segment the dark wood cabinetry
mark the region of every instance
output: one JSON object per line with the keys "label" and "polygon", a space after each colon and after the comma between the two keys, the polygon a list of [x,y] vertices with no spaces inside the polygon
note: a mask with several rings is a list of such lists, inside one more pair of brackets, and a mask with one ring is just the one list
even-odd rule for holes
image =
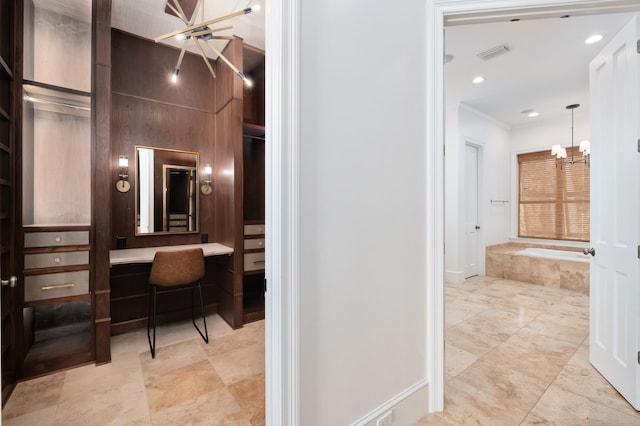
{"label": "dark wood cabinetry", "polygon": [[263,51],[244,45],[243,50],[243,65],[246,73],[253,81],[253,85],[249,87],[245,86],[243,93],[242,176],[242,191],[243,243],[240,249],[242,251],[243,269],[242,285],[243,289],[243,304],[242,319],[244,324],[264,318],[265,241],[265,127],[265,56]]}
{"label": "dark wood cabinetry", "polygon": [[0,336],[1,340],[1,356],[2,406],[5,403],[12,391],[19,376],[20,362],[19,334],[20,328],[19,303],[19,287],[16,280],[11,280],[16,274],[14,263],[15,249],[15,184],[15,123],[20,112],[16,107],[19,97],[16,92],[16,80],[21,78],[16,66],[17,35],[21,32],[21,20],[17,12],[21,7],[21,1],[9,0],[0,0],[0,277],[3,282],[0,288],[1,318]]}
{"label": "dark wood cabinetry", "polygon": [[94,358],[92,340],[92,309],[90,285],[90,226],[25,226],[24,239],[24,299],[23,310],[25,345],[26,353],[23,367],[24,377],[33,377],[52,371],[92,361]]}
{"label": "dark wood cabinetry", "polygon": [[265,184],[264,71],[264,52],[243,44],[241,39],[235,39],[227,45],[223,53],[233,62],[242,64],[243,71],[253,82],[252,86],[245,85],[223,64],[218,64],[216,83],[216,126],[215,167],[218,171],[215,183],[215,195],[218,208],[216,218],[216,234],[222,243],[234,248],[233,259],[219,260],[218,265],[221,281],[219,314],[234,328],[240,328],[244,323],[264,318],[264,287],[265,201],[264,188]]}
{"label": "dark wood cabinetry", "polygon": [[243,127],[243,225],[243,233],[244,237],[242,249],[243,267],[243,323],[259,320],[264,318],[265,237],[265,152],[264,127],[245,123]]}

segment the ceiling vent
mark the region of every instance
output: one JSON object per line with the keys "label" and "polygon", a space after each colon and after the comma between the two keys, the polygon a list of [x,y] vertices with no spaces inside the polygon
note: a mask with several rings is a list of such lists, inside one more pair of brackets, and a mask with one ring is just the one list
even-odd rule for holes
{"label": "ceiling vent", "polygon": [[509,52],[509,48],[505,45],[501,45],[494,47],[483,52],[477,54],[478,57],[486,61],[503,54]]}

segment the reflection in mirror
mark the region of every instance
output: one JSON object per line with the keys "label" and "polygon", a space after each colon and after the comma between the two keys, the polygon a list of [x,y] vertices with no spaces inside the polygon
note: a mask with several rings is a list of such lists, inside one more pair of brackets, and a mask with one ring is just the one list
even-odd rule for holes
{"label": "reflection in mirror", "polygon": [[198,153],[192,152],[140,146],[136,146],[136,235],[145,235],[179,233],[197,233],[199,229],[198,204]]}

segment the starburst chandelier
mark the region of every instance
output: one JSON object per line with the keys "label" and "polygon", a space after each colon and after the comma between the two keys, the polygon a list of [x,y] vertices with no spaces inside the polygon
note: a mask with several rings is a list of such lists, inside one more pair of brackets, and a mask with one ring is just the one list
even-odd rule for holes
{"label": "starburst chandelier", "polygon": [[[197,47],[207,67],[214,79],[216,75],[205,53],[205,45],[227,65],[231,68],[238,77],[242,79],[247,86],[252,86],[252,82],[217,49],[210,41],[217,40],[233,40],[234,36],[214,35],[215,33],[231,29],[231,26],[212,28],[214,24],[233,18],[237,16],[249,14],[257,8],[247,7],[241,10],[216,18],[208,20],[204,20],[204,0],[198,0],[190,19],[188,19],[179,1],[180,0],[167,0],[166,7],[186,25],[184,28],[159,36],[154,39],[156,43],[169,38],[174,37],[180,40],[184,40],[184,44],[180,52],[176,66],[174,68],[171,78],[172,82],[177,82],[178,77],[186,49],[187,42],[193,41]],[[195,22],[199,14],[201,15],[201,22],[197,23]]]}

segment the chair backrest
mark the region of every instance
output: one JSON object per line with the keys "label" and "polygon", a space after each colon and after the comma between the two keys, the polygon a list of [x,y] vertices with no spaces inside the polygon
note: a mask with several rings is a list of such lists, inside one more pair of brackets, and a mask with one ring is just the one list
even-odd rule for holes
{"label": "chair backrest", "polygon": [[204,258],[202,248],[195,248],[172,251],[159,251],[155,254],[149,278],[149,283],[154,285],[165,286],[174,286],[190,284],[200,280],[205,275]]}

